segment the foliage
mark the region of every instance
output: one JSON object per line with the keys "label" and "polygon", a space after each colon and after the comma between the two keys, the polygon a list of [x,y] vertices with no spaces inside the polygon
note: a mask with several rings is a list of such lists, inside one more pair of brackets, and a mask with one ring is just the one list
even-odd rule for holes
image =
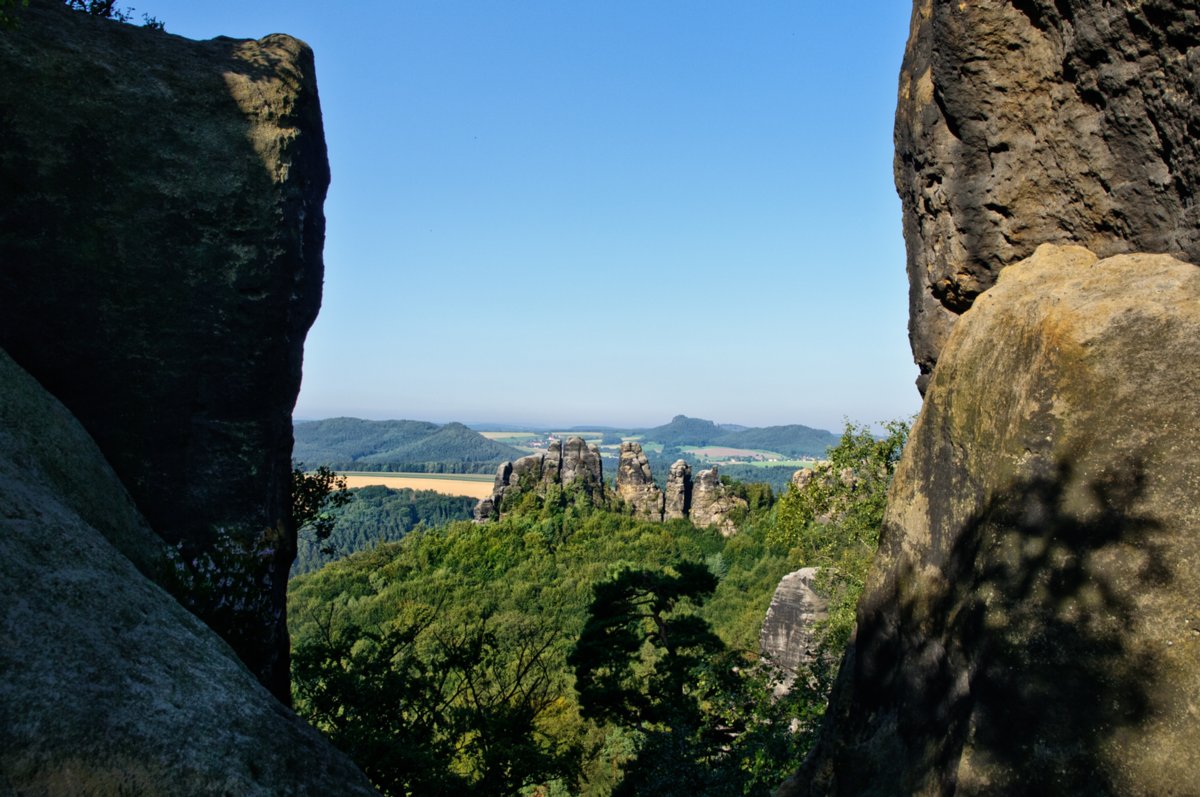
{"label": "foliage", "polygon": [[212,544],[202,549],[183,541],[167,549],[167,570],[165,586],[182,605],[202,620],[237,651],[252,650],[264,638],[270,637],[262,631],[275,625],[275,617],[272,597],[279,532],[269,529],[260,534],[235,533],[224,528],[216,530]]}
{"label": "foliage", "polygon": [[[127,23],[131,22],[135,9],[131,7],[122,8],[117,4],[117,0],[65,0],[65,4],[70,8],[91,15]],[[143,26],[149,28],[161,31],[165,29],[164,23],[156,18],[146,14],[142,14]]]}
{"label": "foliage", "polygon": [[696,795],[768,794],[799,762],[805,747],[791,728],[808,703],[772,699],[777,675],[764,665],[750,666],[729,650],[705,620],[688,609],[703,603],[716,589],[717,579],[704,565],[682,562],[672,568],[674,572],[625,568],[595,587],[587,622],[568,660],[574,669],[582,714],[590,719],[610,722],[638,733],[638,746],[613,794]]}
{"label": "foliage", "polygon": [[869,565],[878,544],[888,490],[908,435],[909,423],[901,421],[885,423],[886,436],[877,439],[868,428],[847,423],[839,444],[830,450],[828,462],[815,467],[800,485],[793,484],[776,504],[774,524],[767,538],[773,546],[787,550],[794,565],[822,567],[817,586],[830,600],[830,615],[823,628],[826,649],[839,652],[847,643],[854,624],[854,610],[864,585]]}
{"label": "foliage", "polygon": [[297,463],[292,469],[291,490],[291,514],[293,527],[299,536],[310,535],[326,554],[333,554],[333,548],[326,544],[332,535],[336,519],[332,511],[346,506],[354,496],[346,487],[346,479],[322,465],[313,472],[305,472],[302,463]]}
{"label": "foliage", "polygon": [[[727,484],[750,505],[729,538],[681,520],[655,523],[594,506],[581,485],[518,492],[501,519],[488,523],[453,522],[439,528],[417,525],[398,542],[383,543],[291,580],[289,594],[298,709],[353,755],[385,792],[393,794],[536,794],[765,795],[797,767],[824,709],[832,672],[853,622],[853,607],[877,542],[886,491],[907,434],[906,424],[890,424],[884,440],[848,424],[840,442],[802,486],[790,486],[778,502],[767,485]],[[825,656],[797,678],[784,698],[774,694],[781,674],[757,659],[758,635],[771,596],[783,574],[809,563],[824,566],[820,588],[833,599],[832,618],[824,630]],[[364,517],[385,518],[381,487],[378,505],[362,507]],[[346,519],[359,510],[352,504],[330,513]]]}
{"label": "foliage", "polygon": [[[612,578],[596,585],[586,624],[567,661],[574,670],[583,717],[645,728],[693,712],[698,708],[695,695],[688,694],[692,668],[725,648],[708,623],[692,613],[675,611],[681,602],[702,603],[717,587],[717,579],[704,565],[685,562],[675,565],[675,573],[623,568]],[[661,651],[659,655],[643,658],[640,652],[646,643]]]}
{"label": "foliage", "polygon": [[16,18],[13,13],[12,9],[28,7],[28,0],[0,0],[0,30],[6,29],[10,29],[16,26]]}
{"label": "foliage", "polygon": [[453,521],[470,519],[476,500],[468,497],[445,495],[431,490],[393,489],[383,486],[369,486],[350,490],[353,500],[342,506],[328,508],[328,515],[334,524],[332,533],[323,544],[309,535],[301,536],[297,542],[297,556],[292,569],[293,576],[314,571],[336,558],[370,548],[380,543],[398,541],[415,528],[439,526]]}
{"label": "foliage", "polygon": [[[650,522],[588,506],[572,489],[557,488],[493,523],[455,522],[441,528],[417,527],[397,543],[386,543],[336,561],[314,573],[293,578],[289,586],[290,628],[297,659],[303,659],[300,649],[324,638],[325,614],[333,610],[350,638],[358,627],[377,634],[400,618],[428,618],[413,651],[427,669],[438,670],[441,654],[431,640],[448,639],[488,618],[489,629],[501,618],[541,619],[554,636],[544,655],[547,672],[554,673],[552,705],[535,722],[540,737],[584,752],[575,759],[580,776],[577,788],[564,776],[538,784],[544,794],[608,795],[624,777],[622,769],[647,744],[659,744],[638,730],[610,722],[592,724],[581,716],[566,657],[584,625],[593,587],[624,568],[674,572],[675,562],[701,562],[721,578],[711,596],[695,609],[741,664],[754,658],[743,652],[756,649],[759,628],[774,589],[788,568],[787,555],[767,549],[765,535],[770,526],[768,510],[752,511],[739,533],[727,539],[712,530],[698,530],[686,521]],[[749,769],[760,748],[741,747],[736,760]],[[511,644],[497,647],[496,665],[514,662]],[[385,729],[368,725],[364,736],[382,738]],[[728,696],[720,705],[734,705],[736,699]],[[451,700],[458,711],[464,695]],[[306,700],[297,692],[297,703],[303,708]],[[467,771],[460,762],[455,772]]]}
{"label": "foliage", "polygon": [[485,616],[459,631],[433,627],[433,610],[415,618],[400,617],[377,629],[335,624],[332,611],[316,622],[321,632],[298,645],[293,656],[294,696],[298,712],[330,736],[332,741],[352,756],[384,795],[469,795],[483,797],[507,797],[532,784],[553,780],[573,783],[578,773],[578,745],[553,739],[540,729],[541,721],[554,707],[559,675],[551,668],[548,655],[558,632],[533,618],[518,617],[499,622]]}

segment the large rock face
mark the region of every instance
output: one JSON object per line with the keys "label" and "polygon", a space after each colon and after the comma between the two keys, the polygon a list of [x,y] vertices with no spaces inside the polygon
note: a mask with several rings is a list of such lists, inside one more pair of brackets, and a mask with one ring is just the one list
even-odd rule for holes
{"label": "large rock face", "polygon": [[164,545],[145,522],[96,445],[69,412],[0,351],[0,641],[0,793],[34,796],[83,795],[102,797],[137,794],[364,795],[375,793],[353,764],[269,694],[218,637],[142,574],[161,575]]}
{"label": "large rock face", "polygon": [[1162,255],[1123,255],[1099,261],[1085,249],[1048,247],[1008,269],[955,325],[940,359],[890,492],[881,549],[858,610],[857,644],[843,667],[822,745],[796,790],[815,795],[983,795],[1016,794],[1129,795],[1193,794],[1200,779],[1200,566],[1200,268]]}
{"label": "large rock face", "polygon": [[324,225],[322,203],[329,178],[311,52],[304,43],[276,34],[256,42],[222,38],[200,43],[69,11],[59,2],[38,0],[16,12],[20,27],[0,35],[0,186],[0,345],[71,410],[95,439],[157,534],[201,551],[221,527],[248,543],[262,535],[275,553],[261,574],[275,611],[238,652],[278,696],[287,697],[287,640],[283,617],[286,577],[296,547],[288,513],[292,410],[300,379],[303,340],[320,303]]}
{"label": "large rock face", "polygon": [[778,585],[767,611],[760,632],[760,652],[774,665],[784,671],[785,677],[778,692],[786,692],[800,669],[813,663],[819,652],[815,633],[817,624],[828,617],[828,600],[816,592],[814,583],[821,569],[809,566],[785,575]]}
{"label": "large rock face", "polygon": [[896,127],[896,183],[903,202],[910,286],[910,337],[923,388],[956,319],[1006,266],[1030,255],[1042,243],[1078,243],[1103,256],[1126,252],[1179,252],[1190,262],[1200,262],[1200,206],[1193,201],[1200,182],[1200,15],[1195,2],[1152,0],[1119,3],[1096,0],[917,0],[900,82]]}
{"label": "large rock face", "polygon": [[623,442],[620,447],[618,468],[615,482],[616,492],[637,517],[653,520],[663,520],[664,495],[654,482],[649,463],[639,442]]}

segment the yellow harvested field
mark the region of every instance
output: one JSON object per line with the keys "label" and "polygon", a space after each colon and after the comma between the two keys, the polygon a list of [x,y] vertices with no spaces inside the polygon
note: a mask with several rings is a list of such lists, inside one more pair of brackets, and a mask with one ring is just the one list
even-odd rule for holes
{"label": "yellow harvested field", "polygon": [[400,475],[381,473],[368,475],[364,474],[345,475],[347,487],[354,488],[376,485],[381,485],[394,489],[432,490],[442,494],[480,498],[491,496],[494,481],[490,478],[486,481],[447,478],[439,475],[435,478],[425,477],[410,474]]}

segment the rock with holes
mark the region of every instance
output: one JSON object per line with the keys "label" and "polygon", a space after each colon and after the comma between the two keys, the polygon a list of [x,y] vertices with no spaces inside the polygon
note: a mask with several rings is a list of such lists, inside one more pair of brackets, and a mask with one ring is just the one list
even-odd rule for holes
{"label": "rock with holes", "polygon": [[896,125],[895,179],[902,200],[910,287],[910,337],[923,388],[956,320],[1007,266],[1028,256],[1042,243],[1076,243],[1104,256],[1125,252],[1176,252],[1191,262],[1200,262],[1200,135],[1200,6],[1177,0],[1114,2],[1095,0],[917,0],[900,80]]}

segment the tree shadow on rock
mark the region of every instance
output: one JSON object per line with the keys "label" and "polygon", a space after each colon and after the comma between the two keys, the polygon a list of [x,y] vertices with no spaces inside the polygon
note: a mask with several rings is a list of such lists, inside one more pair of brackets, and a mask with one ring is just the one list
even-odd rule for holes
{"label": "tree shadow on rock", "polygon": [[853,703],[839,712],[849,728],[830,728],[840,750],[834,753],[835,791],[843,793],[1115,794],[1110,747],[1118,733],[1142,726],[1154,711],[1150,689],[1160,674],[1154,655],[1130,642],[1130,630],[1138,624],[1137,591],[1159,589],[1171,583],[1172,573],[1163,544],[1155,539],[1163,524],[1139,508],[1146,490],[1145,469],[1136,462],[1086,482],[1066,460],[1048,474],[1019,482],[1001,492],[959,530],[943,557],[929,555],[942,577],[917,572],[910,561],[886,589],[861,604],[856,648],[845,666],[853,668]]}

